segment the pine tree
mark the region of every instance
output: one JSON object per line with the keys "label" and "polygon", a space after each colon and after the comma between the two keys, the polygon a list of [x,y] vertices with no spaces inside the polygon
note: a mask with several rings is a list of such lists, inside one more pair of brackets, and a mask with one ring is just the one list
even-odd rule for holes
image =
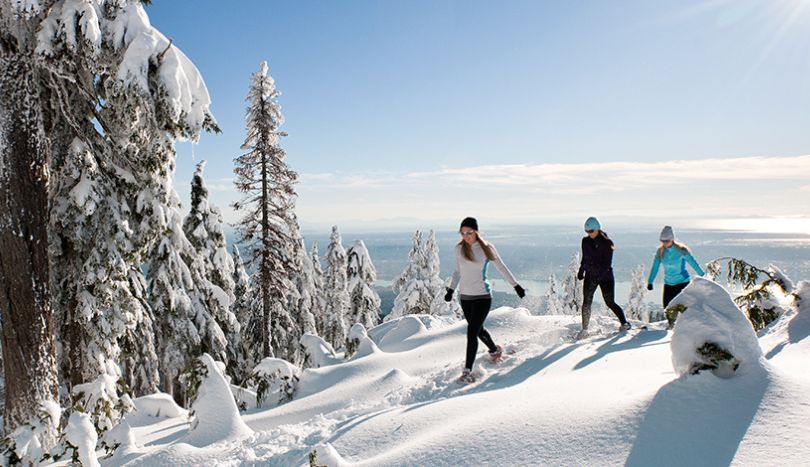
{"label": "pine tree", "polygon": [[[27,58],[36,53],[39,59],[30,62],[41,76],[35,80],[22,79],[23,83],[40,83],[49,102],[27,102],[28,109],[44,109],[48,137],[39,153],[48,156],[47,165],[51,176],[48,200],[47,236],[36,236],[39,245],[48,245],[51,274],[50,289],[60,341],[60,369],[69,386],[87,391],[91,386],[78,384],[103,379],[115,381],[121,374],[137,394],[154,390],[157,378],[151,311],[144,297],[143,257],[160,234],[159,226],[170,197],[175,138],[196,139],[203,129],[217,129],[209,110],[210,100],[200,75],[192,63],[149,23],[140,0],[117,2],[83,2],[51,1],[2,3],[2,31],[15,31],[28,37],[15,47],[1,49],[23,51]],[[22,17],[12,10],[24,5],[31,27],[5,27]],[[96,417],[101,407],[83,407]],[[45,166],[31,165],[43,176]],[[25,210],[35,220],[37,209]]]}
{"label": "pine tree", "polygon": [[326,335],[327,322],[326,315],[326,291],[324,287],[324,275],[318,250],[317,242],[313,242],[310,257],[312,268],[312,285],[314,292],[311,296],[312,300],[310,309],[315,321],[316,334],[320,336]]}
{"label": "pine tree", "polygon": [[374,284],[377,278],[376,271],[364,242],[360,240],[356,240],[354,245],[347,252],[347,274],[349,297],[349,309],[345,326],[349,330],[353,324],[358,323],[369,329],[379,323],[380,303],[380,297],[374,289]]}
{"label": "pine tree", "polygon": [[235,299],[234,294],[235,284],[233,279],[234,267],[233,259],[228,252],[223,226],[221,211],[210,203],[204,177],[205,160],[198,164],[192,180],[190,211],[183,222],[183,230],[201,263],[208,290],[206,290],[208,310],[227,339],[226,370],[235,377],[235,366],[240,358],[241,348],[240,326],[230,308]]}
{"label": "pine tree", "polygon": [[[240,342],[248,323],[250,315],[250,304],[252,293],[250,278],[246,271],[240,252],[236,244],[232,244],[232,256],[234,263],[233,277],[234,287],[234,302],[231,310],[240,326]],[[242,382],[247,376],[248,369],[244,344],[238,350],[238,358],[233,370],[235,374],[236,381]]]}
{"label": "pine tree", "polygon": [[575,315],[580,314],[583,301],[583,287],[581,282],[577,278],[580,262],[580,255],[577,251],[572,257],[571,261],[564,277],[562,286],[561,313]]}
{"label": "pine tree", "polygon": [[431,230],[423,247],[423,256],[425,260],[425,268],[424,277],[426,277],[425,283],[429,291],[433,298],[430,308],[430,313],[448,316],[461,317],[463,314],[458,301],[454,300],[447,302],[443,299],[446,293],[446,289],[449,285],[449,278],[444,282],[441,277],[439,251],[434,232],[435,231]]}
{"label": "pine tree", "polygon": [[311,257],[307,253],[303,237],[301,237],[298,252],[298,260],[300,272],[297,277],[296,285],[298,292],[297,296],[298,301],[297,305],[299,325],[302,335],[306,333],[315,334],[317,333],[315,318],[313,312],[315,308],[315,302],[320,292],[315,285],[315,272]]}
{"label": "pine tree", "polygon": [[393,281],[393,289],[397,294],[392,311],[386,316],[385,321],[401,317],[407,314],[430,314],[435,296],[430,284],[428,273],[428,264],[427,255],[422,243],[422,232],[416,231],[413,238],[407,266],[399,276]]}
{"label": "pine tree", "polygon": [[251,367],[267,356],[273,356],[273,341],[279,343],[298,333],[288,329],[286,299],[294,288],[292,278],[296,276],[297,222],[293,211],[295,192],[293,187],[298,175],[284,163],[285,153],[279,145],[279,139],[287,134],[278,129],[284,120],[277,99],[280,94],[268,73],[267,63],[263,62],[258,72],[252,75],[247,99],[249,103],[246,119],[247,136],[241,148],[247,152],[236,158],[236,188],[246,196],[232,206],[238,211],[245,211],[237,227],[241,243],[246,246],[250,263],[255,266],[254,289],[262,300],[255,302],[253,319],[260,321],[247,327],[253,328],[243,335],[243,339],[252,339],[245,346],[251,350],[250,360]]}
{"label": "pine tree", "polygon": [[649,322],[650,318],[648,307],[646,300],[646,284],[645,269],[643,265],[639,265],[632,273],[632,277],[630,290],[627,309],[627,318],[632,319]]}
{"label": "pine tree", "polygon": [[333,226],[329,244],[326,255],[326,268],[324,272],[324,282],[323,287],[324,293],[323,332],[322,337],[336,349],[340,348],[344,344],[347,330],[345,326],[346,318],[349,308],[349,294],[347,288],[347,258],[339,231],[337,226]]}

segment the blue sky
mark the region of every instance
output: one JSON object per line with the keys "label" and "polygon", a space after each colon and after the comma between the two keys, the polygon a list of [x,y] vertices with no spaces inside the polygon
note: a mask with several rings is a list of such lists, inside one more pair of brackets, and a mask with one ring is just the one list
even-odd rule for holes
{"label": "blue sky", "polygon": [[291,166],[300,173],[298,212],[303,225],[317,227],[338,223],[352,231],[394,226],[420,228],[452,226],[469,214],[504,223],[567,222],[592,215],[611,216],[618,222],[657,222],[661,219],[702,220],[807,214],[810,197],[810,162],[801,155],[810,154],[810,0],[605,1],[259,1],[157,0],[146,9],[152,22],[193,60],[206,80],[223,134],[204,136],[196,147],[180,144],[176,177],[178,191],[186,198],[195,158],[209,160],[206,171],[214,202],[222,207],[228,221],[236,220],[226,205],[238,197],[232,190],[232,162],[244,137],[244,109],[249,76],[265,59],[278,86],[289,135],[283,142]]}

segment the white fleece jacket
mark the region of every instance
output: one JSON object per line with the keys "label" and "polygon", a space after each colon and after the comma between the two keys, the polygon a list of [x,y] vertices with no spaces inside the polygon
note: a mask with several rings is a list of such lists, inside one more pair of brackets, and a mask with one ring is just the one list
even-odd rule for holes
{"label": "white fleece jacket", "polygon": [[488,264],[493,263],[502,276],[514,287],[517,283],[516,279],[500,258],[494,246],[490,243],[489,245],[495,255],[496,259],[491,262],[486,256],[479,241],[471,245],[474,261],[470,261],[464,256],[461,245],[455,245],[455,269],[451,281],[450,288],[458,291],[462,298],[469,297],[478,297],[491,295],[491,288],[487,276]]}

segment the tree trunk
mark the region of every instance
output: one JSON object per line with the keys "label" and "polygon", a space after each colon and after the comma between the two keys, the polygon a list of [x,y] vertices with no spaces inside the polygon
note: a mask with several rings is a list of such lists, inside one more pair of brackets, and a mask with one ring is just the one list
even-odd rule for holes
{"label": "tree trunk", "polygon": [[6,389],[4,426],[7,433],[39,416],[42,402],[57,398],[57,385],[53,320],[49,294],[49,275],[47,227],[48,144],[44,134],[36,71],[33,62],[12,43],[4,42],[0,51],[0,165],[0,280],[0,309],[3,323],[2,336]]}
{"label": "tree trunk", "polygon": [[268,206],[269,202],[268,183],[268,158],[267,151],[262,151],[262,195],[261,199],[262,209],[262,250],[261,279],[263,318],[262,343],[263,349],[263,357],[267,357],[272,356],[271,337],[270,335],[272,322],[271,317],[271,294],[268,286],[270,281],[269,253],[267,244],[270,231]]}

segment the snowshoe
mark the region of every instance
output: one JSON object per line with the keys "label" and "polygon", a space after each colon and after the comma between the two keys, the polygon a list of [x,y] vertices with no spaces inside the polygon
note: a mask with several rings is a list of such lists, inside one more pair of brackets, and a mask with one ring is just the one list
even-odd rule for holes
{"label": "snowshoe", "polygon": [[588,337],[589,336],[589,332],[587,328],[580,330],[574,337],[574,340],[580,340]]}
{"label": "snowshoe", "polygon": [[626,323],[621,324],[619,328],[619,332],[622,332],[630,330],[632,326],[631,325],[629,322],[624,322]]}
{"label": "snowshoe", "polygon": [[463,369],[461,376],[457,379],[457,383],[463,385],[474,383],[476,380],[475,375],[468,369]]}
{"label": "snowshoe", "polygon": [[489,358],[492,363],[496,363],[500,362],[504,360],[504,350],[502,346],[498,345],[496,347],[496,351],[494,352],[489,352]]}

